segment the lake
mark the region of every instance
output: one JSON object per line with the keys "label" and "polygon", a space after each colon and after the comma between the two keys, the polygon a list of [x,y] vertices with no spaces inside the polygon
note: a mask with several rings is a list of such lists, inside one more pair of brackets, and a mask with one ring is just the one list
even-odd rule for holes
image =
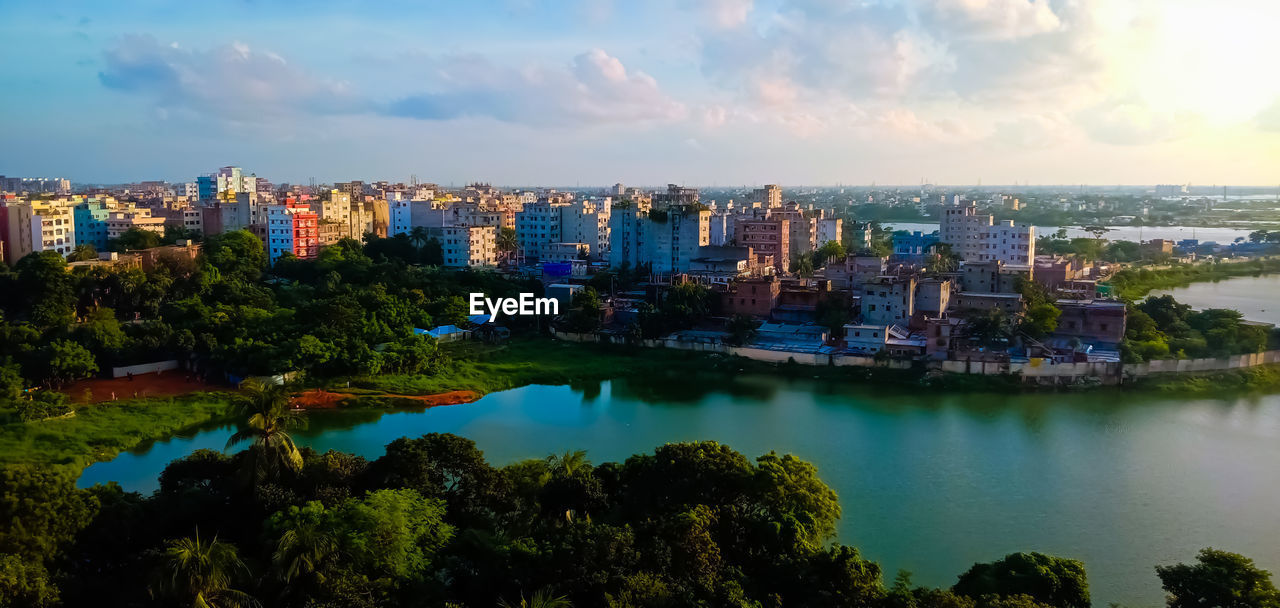
{"label": "lake", "polygon": [[1280,325],[1280,275],[1272,274],[1255,277],[1250,276],[1229,278],[1217,281],[1193,283],[1187,286],[1168,290],[1151,291],[1151,295],[1173,295],[1179,302],[1190,305],[1197,310],[1208,308],[1226,308],[1240,311],[1245,319]]}
{"label": "lake", "polygon": [[[337,449],[376,458],[391,439],[447,431],[473,438],[492,463],[502,464],[570,449],[586,449],[594,463],[618,460],[667,442],[714,439],[753,457],[774,450],[793,453],[816,464],[822,478],[838,492],[843,509],[838,538],[883,564],[890,582],[897,568],[911,570],[918,584],[949,585],[974,562],[992,560],[1014,551],[1035,550],[1085,561],[1097,607],[1120,601],[1131,607],[1163,605],[1154,565],[1190,560],[1205,545],[1240,552],[1272,571],[1280,571],[1280,484],[1273,482],[1280,463],[1280,395],[1253,399],[1182,399],[1113,392],[955,395],[773,377],[740,376],[637,385],[621,380],[583,386],[532,386],[488,395],[474,403],[412,412],[315,412],[297,440],[318,450]],[[80,485],[116,480],[130,490],[151,491],[165,463],[200,447],[221,448],[231,430],[220,427],[165,441],[85,469]]]}
{"label": "lake", "polygon": [[[1138,242],[1153,239],[1163,239],[1177,241],[1185,239],[1197,239],[1202,242],[1212,241],[1221,244],[1230,244],[1237,238],[1245,238],[1256,229],[1251,228],[1201,227],[1175,226],[1109,226],[1110,230],[1102,236],[1109,240],[1121,240]],[[896,230],[921,231],[927,233],[939,229],[939,223],[883,222],[886,227]],[[1067,227],[1068,238],[1092,238],[1093,235],[1077,227]],[[1054,234],[1059,228],[1036,226],[1036,238]]]}

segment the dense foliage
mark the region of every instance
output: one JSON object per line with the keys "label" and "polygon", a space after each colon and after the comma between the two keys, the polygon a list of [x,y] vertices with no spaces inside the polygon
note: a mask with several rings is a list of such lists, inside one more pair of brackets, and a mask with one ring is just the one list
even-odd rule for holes
{"label": "dense foliage", "polygon": [[11,271],[0,268],[0,404],[11,418],[31,415],[13,411],[25,388],[57,388],[113,367],[169,359],[183,360],[198,374],[221,379],[299,371],[316,377],[386,373],[432,373],[449,364],[430,339],[414,334],[413,329],[466,322],[466,294],[480,290],[494,297],[513,297],[522,291],[540,293],[537,283],[512,282],[487,272],[455,272],[418,264],[429,241],[415,247],[411,239],[372,239],[365,246],[350,238],[323,250],[315,261],[283,259],[266,276],[266,256],[260,240],[244,230],[207,237],[200,260],[163,256],[153,269],[98,266],[70,269],[56,252],[35,253],[20,260]]}
{"label": "dense foliage", "polygon": [[1121,346],[1125,358],[1129,361],[1171,358],[1220,357],[1243,353],[1260,352],[1276,344],[1276,332],[1263,326],[1244,322],[1239,311],[1220,309],[1207,309],[1197,312],[1168,295],[1146,298],[1143,302],[1129,307],[1125,339]]}
{"label": "dense foliage", "polygon": [[[563,606],[805,606],[911,608],[1088,608],[1090,592],[1082,563],[1036,553],[1017,553],[971,567],[949,590],[916,586],[905,572],[887,586],[879,567],[850,547],[830,543],[841,511],[837,498],[811,465],[790,455],[767,454],[753,460],[715,442],[668,444],[620,463],[592,464],[581,451],[494,467],[470,440],[444,433],[391,442],[384,456],[372,461],[346,453],[300,450],[297,466],[260,470],[260,457],[275,448],[258,443],[235,455],[203,449],[170,464],[161,475],[159,490],[147,498],[112,485],[76,490],[71,475],[24,466],[7,467],[0,478],[0,605],[19,607],[67,605],[152,606],[293,606],[332,607],[521,605],[531,598]],[[1270,575],[1239,555],[1206,549],[1195,564],[1158,568],[1172,606],[1277,607]]]}

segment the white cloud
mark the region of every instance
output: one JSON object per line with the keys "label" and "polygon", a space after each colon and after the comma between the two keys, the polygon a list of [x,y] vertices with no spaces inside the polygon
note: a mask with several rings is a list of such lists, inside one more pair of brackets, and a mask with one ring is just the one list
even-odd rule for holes
{"label": "white cloud", "polygon": [[547,125],[621,123],[680,120],[687,116],[687,107],[664,93],[654,78],[642,72],[627,70],[620,60],[598,48],[576,56],[567,67],[549,67],[535,64],[519,68],[500,66],[479,55],[422,58],[419,66],[426,74],[421,83],[426,92],[405,96],[389,104],[385,110],[388,115],[427,120],[447,120],[466,116],[491,118],[506,122]]}
{"label": "white cloud", "polygon": [[924,3],[924,9],[933,10],[960,36],[969,36],[999,40],[1009,40],[1033,36],[1058,30],[1063,24],[1047,0],[929,0]]}
{"label": "white cloud", "polygon": [[317,77],[290,66],[276,53],[257,51],[244,43],[236,42],[206,51],[188,51],[173,45],[161,45],[151,36],[126,36],[105,52],[106,64],[98,79],[108,88],[150,97],[160,109],[192,111],[238,121],[261,122],[292,113],[345,113],[367,111],[371,106],[368,101],[354,95],[345,83]]}

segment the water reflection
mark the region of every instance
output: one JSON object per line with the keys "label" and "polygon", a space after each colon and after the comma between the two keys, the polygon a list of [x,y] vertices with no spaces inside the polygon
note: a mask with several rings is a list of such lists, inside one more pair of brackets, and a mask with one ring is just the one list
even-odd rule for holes
{"label": "water reflection", "polygon": [[[1280,568],[1280,549],[1266,532],[1280,530],[1280,486],[1266,483],[1280,463],[1280,396],[1219,400],[1108,390],[1074,393],[966,393],[744,374],[702,373],[690,376],[673,373],[650,378],[528,387],[485,396],[475,403],[410,411],[342,410],[311,412],[309,428],[298,433],[298,442],[319,451],[335,449],[377,459],[391,440],[433,432],[453,432],[474,439],[492,463],[500,464],[570,449],[586,449],[594,462],[617,461],[667,442],[712,439],[729,445],[751,458],[772,450],[793,453],[816,464],[822,477],[838,492],[844,512],[839,540],[858,546],[892,572],[898,568],[913,570],[919,583],[945,586],[970,564],[1017,550],[1039,550],[1085,560],[1098,606],[1117,600],[1133,607],[1161,603],[1152,565],[1190,557],[1202,546],[1220,546],[1252,556],[1265,568]],[[117,479],[126,489],[150,491],[167,462],[200,448],[221,449],[231,430],[222,426],[166,441],[86,469],[81,485]]]}

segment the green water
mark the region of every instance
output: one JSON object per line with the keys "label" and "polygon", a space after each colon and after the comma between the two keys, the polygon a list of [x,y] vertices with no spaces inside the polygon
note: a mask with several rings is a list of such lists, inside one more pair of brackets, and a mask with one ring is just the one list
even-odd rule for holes
{"label": "green water", "polygon": [[[317,412],[299,439],[305,445],[378,457],[391,439],[433,432],[452,432],[473,438],[491,461],[499,464],[573,448],[585,448],[594,462],[616,460],[670,441],[715,439],[753,457],[771,450],[793,453],[818,465],[821,477],[839,493],[844,512],[838,540],[858,547],[885,567],[889,580],[898,568],[912,570],[918,583],[947,586],[973,562],[991,560],[1017,550],[1035,550],[1084,560],[1089,571],[1095,605],[1157,606],[1163,602],[1153,565],[1190,560],[1198,549],[1209,545],[1250,555],[1266,568],[1280,572],[1280,484],[1274,483],[1280,457],[1280,396],[1235,400],[1153,398],[1115,392],[1004,395],[909,392],[768,377],[653,382],[659,389],[617,381],[581,387],[533,386],[489,395],[472,404],[382,415],[374,412]],[[114,480],[133,490],[150,491],[166,462],[202,447],[221,448],[230,430],[212,429],[154,445],[86,469],[81,485]]]}

